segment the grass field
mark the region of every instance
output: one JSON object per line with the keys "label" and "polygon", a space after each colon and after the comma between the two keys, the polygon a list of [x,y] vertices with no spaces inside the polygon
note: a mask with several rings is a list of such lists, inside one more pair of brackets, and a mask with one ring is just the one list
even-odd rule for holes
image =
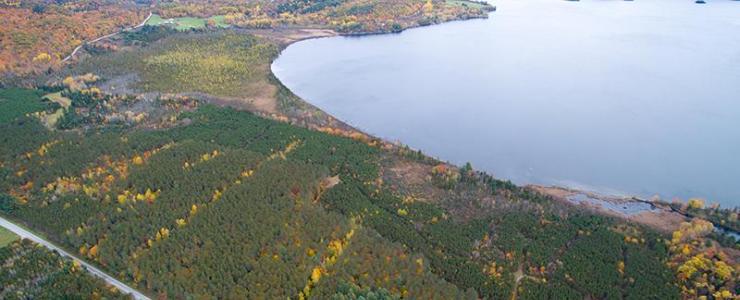
{"label": "grass field", "polygon": [[0,227],[0,248],[4,247],[9,244],[18,239],[19,237],[10,231],[4,228]]}
{"label": "grass field", "polygon": [[29,113],[44,110],[49,106],[41,100],[41,93],[36,90],[32,90],[15,88],[6,89],[0,90],[0,124],[10,122]]}
{"label": "grass field", "polygon": [[215,26],[222,28],[230,27],[225,22],[225,16],[214,16],[209,18],[203,19],[205,18],[185,17],[165,19],[158,15],[154,14],[147,22],[146,25],[155,26],[173,26],[175,29],[183,31],[193,29],[198,29],[205,28],[205,27],[209,19],[215,21]]}

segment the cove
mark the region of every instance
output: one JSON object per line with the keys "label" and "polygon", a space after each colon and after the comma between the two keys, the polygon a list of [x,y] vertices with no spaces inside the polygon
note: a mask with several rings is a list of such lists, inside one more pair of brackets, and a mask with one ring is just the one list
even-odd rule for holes
{"label": "cove", "polygon": [[294,93],[332,115],[364,131],[389,140],[396,140],[436,157],[458,164],[469,162],[476,168],[520,184],[558,185],[615,195],[660,196],[664,199],[698,197],[721,203],[723,207],[740,206],[740,1],[711,0],[703,6],[690,1],[663,0],[609,1],[503,0],[492,3],[499,9],[484,20],[469,20],[407,30],[399,34],[352,37],[335,37],[302,41],[288,47],[272,65],[273,72]]}

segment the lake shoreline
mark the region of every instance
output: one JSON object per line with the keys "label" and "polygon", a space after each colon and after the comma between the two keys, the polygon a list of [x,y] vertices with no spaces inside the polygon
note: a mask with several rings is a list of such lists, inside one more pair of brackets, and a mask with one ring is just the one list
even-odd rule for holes
{"label": "lake shoreline", "polygon": [[[547,186],[527,183],[520,185],[535,191],[547,195],[564,204],[576,207],[582,207],[598,213],[613,216],[650,226],[664,232],[670,233],[678,228],[682,222],[689,220],[691,216],[674,209],[667,203],[660,201],[651,201],[643,199],[638,196],[629,194],[620,196],[607,193],[599,193],[568,186]],[[569,198],[575,195],[585,195],[591,199],[595,199],[613,205],[628,207],[634,205],[648,205],[649,209],[634,213],[626,214],[620,211],[591,203],[580,203]],[[324,33],[314,35],[301,36],[287,41],[281,48],[279,57],[287,47],[301,41],[318,38],[339,36],[350,37],[360,37],[374,35],[380,35],[399,32],[375,32],[348,34],[334,32],[330,34]],[[308,101],[299,96],[298,98],[315,109],[324,113],[340,122],[344,127],[361,133],[388,144],[402,146],[397,143],[392,143],[384,138],[377,137],[355,127],[338,118],[332,116]],[[472,17],[450,20],[445,23],[475,19],[481,19],[481,17]],[[455,165],[443,159],[431,157],[429,158],[451,165]],[[425,27],[428,25],[407,27],[403,30]],[[269,32],[275,33],[275,29],[259,32],[263,34]],[[319,30],[305,28],[297,30]],[[719,224],[715,224],[715,226],[726,229]],[[286,86],[286,88],[296,95],[290,88]],[[482,18],[488,18],[490,13]],[[277,77],[271,69],[273,76]],[[285,86],[279,78],[279,82]]]}
{"label": "lake shoreline", "polygon": [[436,25],[474,20],[488,19],[492,13],[496,11],[496,6],[491,5],[484,15],[467,15],[457,16],[451,19],[425,24],[417,24],[403,28],[397,31],[375,31],[353,32],[341,32],[325,27],[287,26],[264,29],[237,29],[256,35],[268,37],[285,42],[281,46],[280,53],[289,46],[295,43],[307,40],[330,37],[361,37],[394,34],[398,34],[409,30],[434,26]]}
{"label": "lake shoreline", "polygon": [[[565,205],[584,208],[598,213],[629,220],[650,226],[666,233],[670,233],[678,228],[681,222],[687,220],[683,216],[669,210],[649,211],[642,212],[634,216],[625,215],[617,211],[607,209],[597,205],[583,205],[567,199],[571,195],[587,195],[595,199],[619,203],[636,203],[647,202],[654,206],[656,205],[646,200],[641,200],[636,196],[619,196],[593,192],[566,186],[527,184],[522,184],[522,186],[542,194],[549,196]],[[313,28],[285,28],[253,31],[249,33],[260,35],[267,35],[271,38],[285,41],[285,44],[281,45],[280,54],[291,45],[303,41],[320,38],[339,37],[345,36],[354,37],[359,37],[372,35],[393,34],[385,32],[376,32],[372,33],[344,35],[332,30],[328,30]],[[408,146],[398,144],[368,133],[346,122],[327,113],[315,105],[298,96],[298,98],[313,109],[320,111],[338,121],[343,129],[356,131],[391,145],[408,148],[414,151],[420,151],[424,149],[414,149]],[[458,166],[446,160],[424,154],[429,158],[448,165]],[[293,94],[298,95],[284,84],[271,70],[273,76]],[[426,26],[419,26],[406,29],[420,28]],[[468,19],[454,21],[464,21]],[[507,178],[498,178],[504,180]]]}
{"label": "lake shoreline", "polygon": [[[549,196],[556,200],[566,204],[579,207],[599,213],[612,216],[652,227],[666,233],[670,233],[679,229],[682,222],[687,222],[698,216],[693,216],[688,212],[676,208],[669,203],[659,199],[649,200],[634,196],[618,196],[561,186],[549,186],[533,184],[524,185],[530,189]],[[740,236],[740,232],[720,223],[710,220],[706,220],[714,225],[716,231],[736,237]]]}
{"label": "lake shoreline", "polygon": [[[652,227],[666,233],[670,233],[678,229],[681,223],[689,220],[686,215],[678,213],[669,207],[667,203],[651,201],[632,196],[623,196],[609,195],[567,187],[557,186],[547,186],[531,184],[525,186],[540,193],[551,196],[555,200],[565,204],[583,208],[591,211],[616,217]],[[620,207],[629,208],[627,207],[642,206],[632,211],[626,212],[617,208]],[[580,196],[588,198],[588,201],[580,200],[575,199]]]}

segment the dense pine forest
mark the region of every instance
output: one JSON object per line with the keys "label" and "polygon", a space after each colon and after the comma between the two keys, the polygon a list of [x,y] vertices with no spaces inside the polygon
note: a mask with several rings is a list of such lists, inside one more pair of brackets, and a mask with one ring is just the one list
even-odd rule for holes
{"label": "dense pine forest", "polygon": [[[495,179],[488,179],[471,171],[453,180],[456,188],[479,189],[507,199],[484,216],[470,217],[444,209],[444,205],[407,199],[388,187],[378,178],[387,155],[379,148],[349,138],[308,130],[227,108],[201,105],[177,115],[170,128],[153,130],[109,125],[83,129],[49,131],[35,118],[20,114],[2,124],[3,214],[45,233],[62,245],[152,295],[175,297],[184,295],[226,298],[330,297],[345,288],[382,289],[404,298],[508,298],[514,295],[524,299],[597,297],[602,298],[659,299],[680,298],[673,271],[665,264],[671,257],[670,241],[649,229],[559,206],[548,198]],[[22,95],[37,108],[47,107],[34,90],[7,90],[4,94]],[[734,278],[717,276],[718,286]],[[82,101],[83,97],[73,97],[73,106]]]}
{"label": "dense pine forest", "polygon": [[[714,231],[715,226],[737,230],[737,210],[707,208],[697,200],[673,208],[686,215],[684,223],[669,232],[571,205],[549,196],[475,170],[472,165],[458,167],[430,158],[420,152],[361,133],[302,101],[276,80],[268,67],[287,43],[312,36],[295,28],[309,24],[351,33],[383,32],[477,15],[490,9],[475,1],[332,1],[281,1],[260,7],[261,1],[217,1],[205,11],[199,1],[164,2],[155,11],[170,18],[227,16],[231,27],[209,26],[184,30],[173,27],[148,25],[84,47],[79,62],[59,66],[57,58],[0,88],[0,216],[27,227],[153,298],[198,299],[571,299],[736,299],[738,292],[738,242]],[[126,297],[85,273],[80,267],[28,241],[13,241],[1,248],[0,298],[113,298]],[[72,17],[94,8],[49,4],[39,15],[78,7]],[[35,6],[4,4],[4,10],[34,10]],[[381,19],[398,20],[398,29],[391,22],[379,23]]]}

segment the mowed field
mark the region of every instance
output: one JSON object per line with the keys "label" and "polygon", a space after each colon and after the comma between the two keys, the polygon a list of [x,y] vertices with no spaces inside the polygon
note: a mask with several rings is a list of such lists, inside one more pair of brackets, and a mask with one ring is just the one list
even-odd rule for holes
{"label": "mowed field", "polygon": [[216,27],[225,28],[230,26],[225,23],[225,16],[214,16],[207,18],[188,17],[170,18],[162,18],[161,16],[154,14],[146,23],[146,25],[155,26],[171,26],[178,30],[185,31],[185,30],[205,28],[209,20],[213,20]]}

